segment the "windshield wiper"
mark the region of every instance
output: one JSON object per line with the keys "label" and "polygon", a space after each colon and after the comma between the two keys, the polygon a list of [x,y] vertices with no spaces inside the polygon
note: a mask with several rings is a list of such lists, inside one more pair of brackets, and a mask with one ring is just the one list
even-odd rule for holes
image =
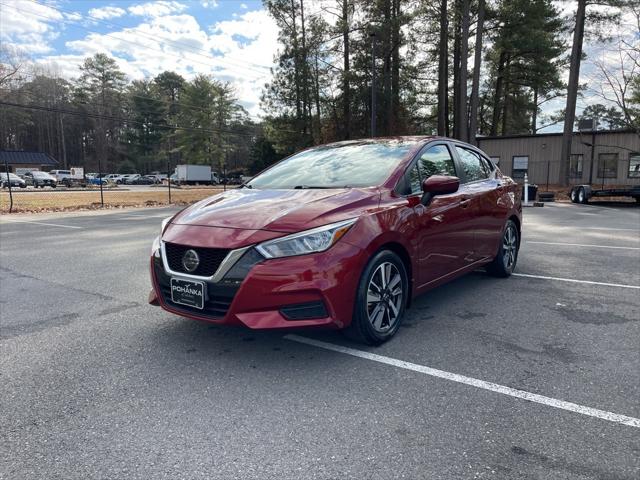
{"label": "windshield wiper", "polygon": [[240,185],[239,188],[245,188],[252,189],[254,188],[250,185],[246,183],[244,183]]}
{"label": "windshield wiper", "polygon": [[325,186],[320,186],[300,185],[296,185],[298,186],[294,186],[293,189],[328,189],[335,188],[337,187]]}

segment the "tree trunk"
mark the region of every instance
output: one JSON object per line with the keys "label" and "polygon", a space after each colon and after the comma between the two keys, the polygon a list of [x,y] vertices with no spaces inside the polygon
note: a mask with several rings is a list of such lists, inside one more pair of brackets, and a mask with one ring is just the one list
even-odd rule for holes
{"label": "tree trunk", "polygon": [[474,67],[472,85],[472,90],[470,102],[470,113],[469,132],[468,134],[470,143],[477,144],[476,137],[477,136],[479,96],[480,84],[480,79],[482,56],[482,48],[485,8],[484,0],[479,0],[477,26],[475,41],[474,62]]}
{"label": "tree trunk", "polygon": [[503,96],[503,102],[502,123],[501,134],[505,136],[508,132],[508,118],[509,110],[511,105],[510,86],[511,81],[510,74],[510,62],[511,60],[509,55],[507,55],[505,63],[504,77]]}
{"label": "tree trunk", "polygon": [[533,109],[532,113],[531,132],[532,134],[536,134],[537,130],[537,125],[538,103],[538,89],[536,86],[533,90],[534,97],[533,98]]}
{"label": "tree trunk", "polygon": [[495,91],[493,100],[492,123],[490,131],[490,136],[497,136],[498,124],[500,120],[500,109],[503,92],[503,81],[506,53],[502,51],[499,59]]}
{"label": "tree trunk", "polygon": [[460,79],[461,51],[461,2],[464,0],[455,0],[454,42],[453,63],[453,137],[460,140],[460,126],[461,122],[460,113]]}
{"label": "tree trunk", "polygon": [[299,56],[299,51],[297,35],[295,5],[295,1],[291,0],[290,5],[291,3],[292,32],[292,43],[293,49],[295,93],[296,111],[296,120],[299,122],[302,116],[301,96],[300,87]]}
{"label": "tree trunk", "polygon": [[448,0],[441,0],[440,9],[440,31],[439,48],[438,71],[438,110],[437,131],[438,135],[443,136],[448,135],[448,21],[447,4]]}
{"label": "tree trunk", "polygon": [[301,53],[302,59],[302,73],[303,79],[302,83],[303,95],[303,108],[304,112],[303,114],[305,127],[305,132],[312,133],[311,125],[312,109],[309,92],[309,79],[310,75],[306,43],[306,32],[304,10],[304,0],[300,0],[301,31],[302,49]]}
{"label": "tree trunk", "polygon": [[586,0],[578,0],[578,8],[576,16],[576,23],[574,31],[573,42],[570,64],[570,69],[563,134],[561,151],[559,180],[562,186],[566,186],[569,182],[569,166],[571,151],[571,147],[573,132],[573,126],[575,119],[575,113],[583,42],[586,7]]}
{"label": "tree trunk", "polygon": [[461,0],[461,21],[460,44],[460,64],[458,92],[458,107],[459,135],[457,138],[464,141],[468,141],[468,112],[467,108],[468,68],[468,49],[470,5],[470,0]]}
{"label": "tree trunk", "polygon": [[350,105],[351,101],[350,88],[350,61],[349,24],[349,0],[342,0],[342,23],[343,45],[344,45],[343,52],[343,139],[348,140],[351,136],[351,112]]}
{"label": "tree trunk", "polygon": [[391,113],[390,124],[391,122],[390,134],[397,134],[399,129],[398,124],[400,104],[400,55],[399,51],[400,45],[400,4],[401,0],[393,0],[392,5],[392,30],[391,34],[392,52],[391,93]]}
{"label": "tree trunk", "polygon": [[63,115],[59,114],[60,139],[61,143],[62,155],[63,164],[65,169],[68,169],[67,153],[65,136],[63,120]]}
{"label": "tree trunk", "polygon": [[391,52],[392,48],[391,41],[391,0],[384,0],[384,22],[383,39],[384,43],[383,50],[384,54],[383,73],[383,92],[384,132],[385,136],[390,134],[392,110],[391,112]]}

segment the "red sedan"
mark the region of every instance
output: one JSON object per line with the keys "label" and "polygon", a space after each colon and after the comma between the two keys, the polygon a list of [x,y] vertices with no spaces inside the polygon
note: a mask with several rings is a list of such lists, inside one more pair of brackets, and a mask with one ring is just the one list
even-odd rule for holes
{"label": "red sedan", "polygon": [[161,234],[154,242],[151,257],[152,292],[148,301],[180,316],[222,324],[241,324],[253,329],[322,326],[345,329],[351,336],[370,344],[379,344],[394,336],[413,297],[482,266],[492,275],[507,277],[513,272],[517,259],[521,233],[521,207],[519,186],[501,172],[483,152],[468,144],[440,137],[403,137],[350,141],[311,148],[280,161],[239,188],[215,195],[191,206],[163,222]]}

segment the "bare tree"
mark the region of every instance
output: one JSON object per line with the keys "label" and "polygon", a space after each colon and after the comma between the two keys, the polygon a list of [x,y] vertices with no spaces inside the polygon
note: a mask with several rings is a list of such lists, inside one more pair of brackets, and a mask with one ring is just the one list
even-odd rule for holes
{"label": "bare tree", "polygon": [[595,93],[608,102],[616,105],[623,114],[625,124],[640,134],[640,116],[634,107],[631,101],[634,85],[640,73],[640,41],[636,41],[619,38],[612,55],[607,55],[594,62],[598,70],[597,82],[592,82],[598,86]]}

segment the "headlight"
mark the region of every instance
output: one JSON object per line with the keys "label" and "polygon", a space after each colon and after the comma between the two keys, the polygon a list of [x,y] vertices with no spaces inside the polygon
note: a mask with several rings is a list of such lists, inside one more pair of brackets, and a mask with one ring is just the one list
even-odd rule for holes
{"label": "headlight", "polygon": [[293,256],[325,251],[340,239],[351,227],[355,223],[357,219],[350,219],[309,230],[262,243],[255,247],[265,258],[273,258]]}
{"label": "headlight", "polygon": [[164,232],[168,224],[173,217],[169,217],[162,220],[161,226],[161,230],[160,234],[161,236]]}

